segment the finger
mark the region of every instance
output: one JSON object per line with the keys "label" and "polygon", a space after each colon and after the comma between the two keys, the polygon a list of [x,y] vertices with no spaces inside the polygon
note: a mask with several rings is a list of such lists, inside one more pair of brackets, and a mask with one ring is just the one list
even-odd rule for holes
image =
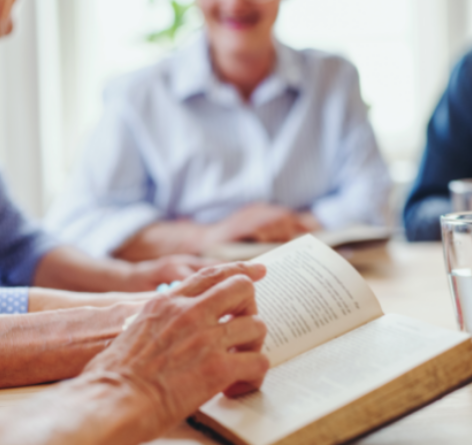
{"label": "finger", "polygon": [[220,340],[222,347],[227,350],[235,347],[239,351],[260,351],[264,341],[267,331],[265,323],[258,316],[247,316],[243,317],[237,317],[225,323],[221,323],[217,326],[215,334]]}
{"label": "finger", "polygon": [[259,379],[251,382],[237,382],[232,385],[222,392],[228,397],[236,397],[248,393],[252,392],[260,388],[263,382],[263,379]]}
{"label": "finger", "polygon": [[232,397],[260,388],[263,382],[265,376],[269,368],[269,360],[264,354],[256,352],[242,352],[244,353],[229,354],[229,369],[231,369],[231,376],[229,376],[233,382],[224,391],[225,395]]}
{"label": "finger", "polygon": [[257,314],[257,307],[255,299],[255,290],[253,282],[245,275],[235,275],[214,286],[196,299],[195,306],[199,307],[200,316],[209,325],[217,324],[222,317],[227,315],[240,316],[249,316]]}
{"label": "finger", "polygon": [[212,260],[206,260],[190,256],[180,256],[182,257],[173,258],[171,263],[167,267],[168,271],[166,275],[166,281],[182,281],[187,278],[193,275],[201,269],[210,265],[215,262]]}
{"label": "finger", "polygon": [[239,275],[247,275],[252,281],[257,281],[261,279],[265,276],[266,270],[265,266],[258,264],[241,262],[224,264],[207,268],[201,270],[184,281],[178,289],[179,295],[188,296],[198,296],[217,284],[232,276]]}
{"label": "finger", "polygon": [[187,265],[181,265],[177,268],[175,277],[172,278],[173,281],[181,281],[195,274],[195,270],[191,267]]}
{"label": "finger", "polygon": [[197,271],[205,267],[208,267],[217,264],[217,261],[213,259],[208,259],[199,257],[192,255],[175,255],[171,258],[177,263],[181,263],[186,265],[191,268],[195,271]]}
{"label": "finger", "polygon": [[213,266],[217,266],[222,264],[224,263],[220,260],[215,259],[211,258],[197,258],[198,262],[190,265],[194,270],[196,272],[204,268],[210,267]]}

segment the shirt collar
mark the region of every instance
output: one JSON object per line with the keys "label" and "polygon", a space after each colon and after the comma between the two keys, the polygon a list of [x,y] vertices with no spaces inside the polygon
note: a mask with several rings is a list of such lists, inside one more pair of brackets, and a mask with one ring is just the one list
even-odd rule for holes
{"label": "shirt collar", "polygon": [[[173,59],[171,85],[174,93],[178,99],[184,101],[194,96],[206,94],[222,101],[233,100],[237,94],[234,88],[224,84],[217,78],[212,69],[207,39],[205,33],[200,33],[197,37],[178,51]],[[301,54],[276,40],[275,45],[277,56],[277,61],[274,71],[258,86],[253,95],[253,101],[258,102],[263,102],[280,94],[288,89],[297,91],[301,90],[303,78]]]}
{"label": "shirt collar", "polygon": [[276,40],[275,41],[275,45],[277,56],[277,64],[273,74],[282,80],[289,87],[299,91],[302,87],[303,77],[303,62],[301,53],[287,46]]}
{"label": "shirt collar", "polygon": [[276,65],[273,71],[256,89],[251,97],[251,101],[255,106],[259,106],[269,102],[275,98],[286,93],[288,91],[292,91],[297,93],[302,89],[303,75],[303,66],[302,55],[298,52],[275,40],[275,45],[277,57]]}
{"label": "shirt collar", "polygon": [[212,70],[206,37],[204,33],[201,33],[188,44],[181,48],[175,55],[173,61],[171,79],[171,84],[173,91],[177,98],[183,101],[188,99],[193,96],[205,93],[214,82],[217,81]]}

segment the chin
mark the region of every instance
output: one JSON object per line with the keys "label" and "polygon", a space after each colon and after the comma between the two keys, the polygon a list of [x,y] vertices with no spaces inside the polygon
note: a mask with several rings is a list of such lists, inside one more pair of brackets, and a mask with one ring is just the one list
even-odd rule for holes
{"label": "chin", "polygon": [[255,29],[227,29],[225,28],[218,33],[215,40],[218,40],[219,45],[223,44],[226,50],[233,52],[243,52],[254,48],[258,46],[261,40],[260,37]]}

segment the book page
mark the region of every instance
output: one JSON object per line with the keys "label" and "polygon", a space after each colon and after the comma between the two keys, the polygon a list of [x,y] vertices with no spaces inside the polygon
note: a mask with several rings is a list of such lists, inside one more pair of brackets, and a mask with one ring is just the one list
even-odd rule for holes
{"label": "book page", "polygon": [[451,331],[398,315],[385,315],[344,335],[303,354],[270,370],[260,390],[236,399],[228,399],[220,394],[199,409],[208,415],[252,445],[268,445],[363,396],[470,338],[467,334]]}
{"label": "book page", "polygon": [[382,315],[382,310],[376,298],[365,281],[355,269],[337,253],[309,234],[253,260],[266,265],[268,272],[266,277],[256,284],[256,299],[260,315],[268,327],[268,332],[263,350],[268,356],[273,366],[296,356],[303,352],[343,334]]}

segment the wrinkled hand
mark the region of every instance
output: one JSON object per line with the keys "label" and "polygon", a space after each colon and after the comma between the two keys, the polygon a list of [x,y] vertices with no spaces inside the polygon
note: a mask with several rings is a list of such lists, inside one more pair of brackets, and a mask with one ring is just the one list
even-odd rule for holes
{"label": "wrinkled hand", "polygon": [[[257,316],[253,282],[265,276],[265,268],[261,265],[238,263],[208,268],[189,278],[178,288],[148,302],[138,317],[125,332],[118,337],[108,349],[93,359],[83,373],[106,372],[117,373],[132,382],[145,400],[153,399],[156,412],[152,414],[156,424],[154,435],[160,434],[193,413],[196,409],[213,396],[222,391],[231,396],[259,387],[269,366],[268,359],[260,352],[266,332],[265,325]],[[220,319],[229,314],[232,318],[227,323],[221,323]]]}
{"label": "wrinkled hand", "polygon": [[131,265],[123,290],[135,292],[144,291],[155,290],[158,285],[162,283],[170,283],[177,280],[181,281],[203,268],[217,263],[213,260],[200,258],[189,255],[173,255],[160,258],[156,260],[145,261]]}
{"label": "wrinkled hand", "polygon": [[284,207],[262,203],[258,203],[246,207],[236,212],[225,220],[215,226],[215,233],[221,238],[226,241],[231,241],[246,240],[258,242],[285,242],[289,241],[299,234],[307,232],[311,230],[302,218],[296,213]]}

